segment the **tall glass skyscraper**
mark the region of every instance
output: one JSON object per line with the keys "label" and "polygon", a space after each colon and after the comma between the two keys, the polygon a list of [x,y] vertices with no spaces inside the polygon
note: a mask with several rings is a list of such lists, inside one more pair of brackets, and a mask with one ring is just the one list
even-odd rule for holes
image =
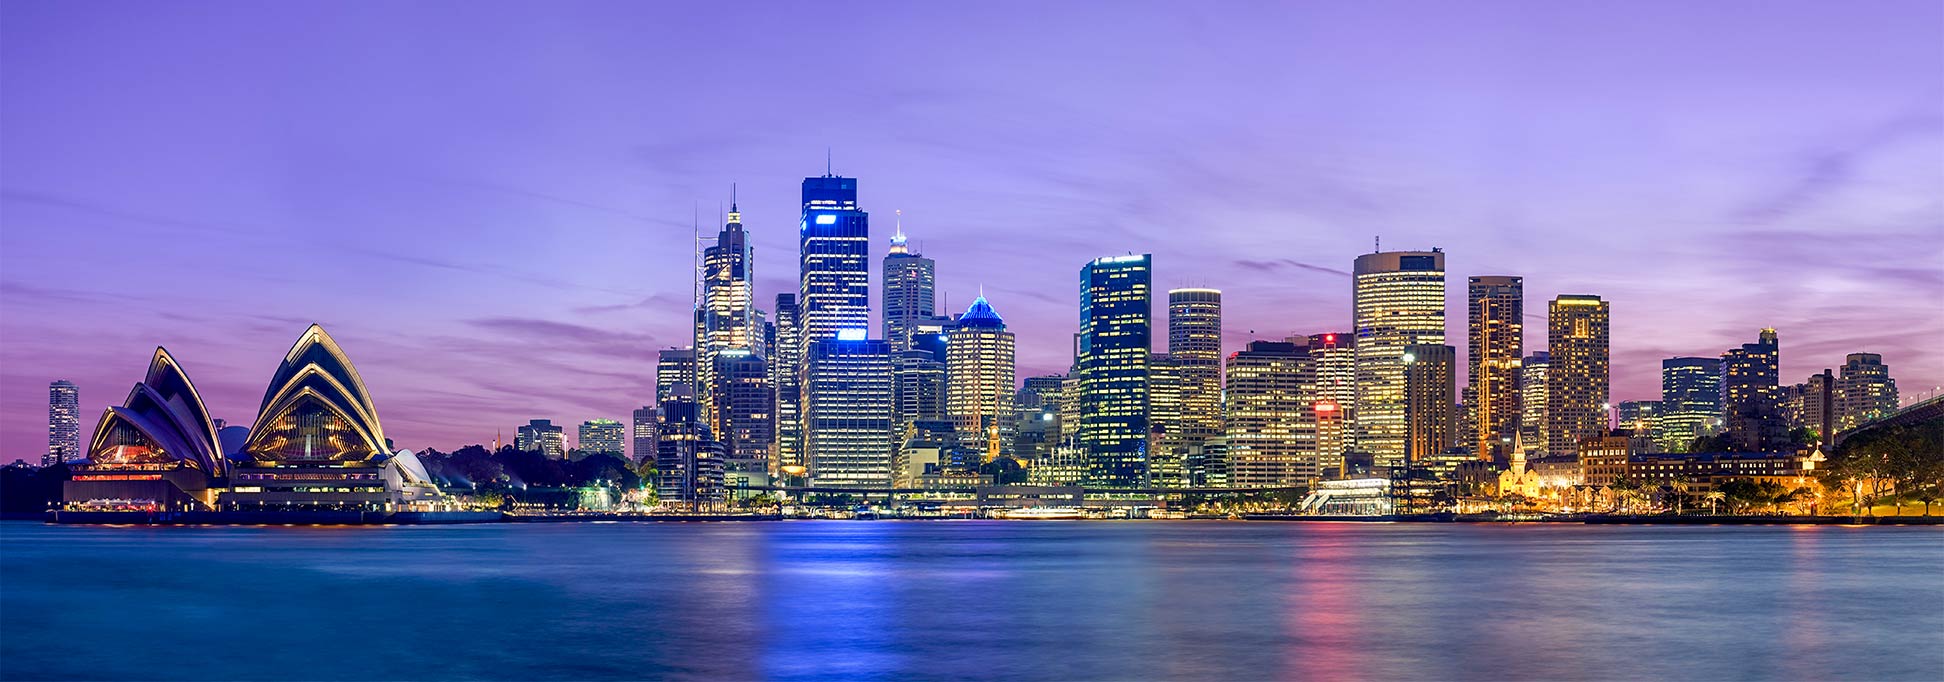
{"label": "tall glass skyscraper", "polygon": [[1445,287],[1444,254],[1436,249],[1425,252],[1377,252],[1357,257],[1353,271],[1353,319],[1355,326],[1355,400],[1351,415],[1355,421],[1353,449],[1371,456],[1374,466],[1395,467],[1405,464],[1406,417],[1405,412],[1405,348],[1418,344],[1442,345],[1445,341]]}
{"label": "tall glass skyscraper", "polygon": [[895,403],[891,354],[885,340],[864,340],[862,327],[810,345],[804,391],[804,441],[810,482],[815,485],[890,486],[893,480]]}
{"label": "tall glass skyscraper", "polygon": [[801,321],[795,293],[777,294],[775,305],[775,338],[770,365],[771,383],[775,396],[775,438],[773,467],[780,473],[795,476],[807,465],[802,455],[802,377],[804,353],[801,338]]}
{"label": "tall glass skyscraper", "polygon": [[632,459],[638,464],[645,462],[653,462],[656,455],[658,438],[657,431],[659,416],[656,406],[648,405],[633,410],[632,415],[631,435]]}
{"label": "tall glass skyscraper", "polygon": [[85,456],[80,443],[78,389],[72,382],[65,380],[51,381],[49,389],[48,449],[40,465],[49,466]]}
{"label": "tall glass skyscraper", "polygon": [[916,323],[935,316],[935,262],[910,249],[900,222],[890,242],[889,250],[883,261],[882,283],[884,337],[895,353],[909,350]]}
{"label": "tall glass skyscraper", "polygon": [[1474,432],[1465,434],[1460,443],[1472,447],[1472,453],[1482,459],[1508,462],[1520,423],[1521,403],[1518,385],[1520,362],[1524,354],[1523,337],[1523,279],[1515,276],[1475,276],[1468,278],[1468,335],[1467,374],[1470,399],[1467,405],[1473,415]]}
{"label": "tall glass skyscraper", "polygon": [[1591,295],[1560,295],[1552,301],[1549,312],[1548,339],[1549,367],[1547,371],[1547,451],[1555,456],[1577,454],[1580,440],[1603,435],[1608,428],[1609,374],[1609,303]]}
{"label": "tall glass skyscraper", "polygon": [[1222,292],[1216,289],[1184,288],[1168,291],[1168,355],[1176,365],[1180,389],[1180,423],[1169,439],[1177,447],[1220,435],[1222,431]]}
{"label": "tall glass skyscraper", "polygon": [[1405,371],[1406,443],[1406,460],[1415,463],[1444,454],[1453,445],[1457,424],[1455,383],[1456,348],[1445,344],[1416,344],[1406,347]]}
{"label": "tall glass skyscraper", "polygon": [[1541,350],[1532,353],[1522,360],[1520,369],[1521,419],[1517,451],[1529,454],[1547,452],[1548,438],[1546,413],[1548,388],[1548,371],[1551,361],[1549,352]]}
{"label": "tall glass skyscraper", "polygon": [[858,208],[856,179],[827,175],[804,179],[802,187],[803,214],[800,229],[800,289],[798,302],[801,330],[799,341],[806,349],[812,343],[836,337],[838,330],[864,330],[868,328],[868,214]]}
{"label": "tall glass skyscraper", "polygon": [[1659,437],[1661,448],[1668,452],[1688,452],[1696,438],[1713,435],[1719,431],[1722,419],[1722,362],[1719,358],[1697,357],[1677,357],[1662,360],[1662,392]]}
{"label": "tall glass skyscraper", "polygon": [[1088,263],[1080,273],[1080,320],[1078,346],[1078,441],[1087,458],[1089,483],[1097,486],[1134,487],[1147,484],[1148,396],[1148,364],[1152,341],[1151,295],[1152,255],[1145,254],[1100,258]]}
{"label": "tall glass skyscraper", "polygon": [[[750,356],[761,362],[762,333],[754,311],[754,256],[737,207],[733,203],[714,246],[705,249],[699,273],[702,309],[697,341],[698,403],[705,422],[709,424],[713,433],[727,436],[729,413],[734,409],[719,392],[719,365],[726,354],[734,353],[737,364],[748,364]],[[764,398],[762,409],[766,414],[769,400]]]}
{"label": "tall glass skyscraper", "polygon": [[1724,428],[1742,447],[1752,450],[1764,450],[1783,446],[1787,436],[1787,424],[1781,412],[1781,393],[1779,377],[1779,343],[1776,330],[1767,327],[1759,333],[1758,341],[1729,350],[1722,355]]}
{"label": "tall glass skyscraper", "polygon": [[959,319],[948,337],[946,354],[947,388],[947,409],[961,441],[982,451],[984,461],[1013,454],[1014,420],[1013,400],[1016,389],[1014,336],[984,296],[979,296]]}

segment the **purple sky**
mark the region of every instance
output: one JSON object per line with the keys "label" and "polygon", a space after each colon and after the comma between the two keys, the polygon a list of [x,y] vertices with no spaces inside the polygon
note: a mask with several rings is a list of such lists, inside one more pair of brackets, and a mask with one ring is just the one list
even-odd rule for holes
{"label": "purple sky", "polygon": [[1464,276],[1525,275],[1531,349],[1544,347],[1544,303],[1558,293],[1596,293],[1613,301],[1614,400],[1657,398],[1660,357],[1717,354],[1769,324],[1781,330],[1784,381],[1795,382],[1857,350],[1882,353],[1907,397],[1944,381],[1944,318],[1944,3],[1915,2],[1349,3],[1024,3],[235,3],[3,2],[0,14],[0,462],[42,453],[47,381],[78,382],[88,423],[139,379],[153,345],[170,347],[221,418],[247,424],[282,353],[311,320],[337,336],[370,385],[389,435],[409,448],[479,443],[530,418],[621,418],[651,397],[654,350],[685,342],[690,220],[699,205],[708,233],[733,180],[756,244],[762,300],[794,286],[798,183],[833,149],[838,173],[858,177],[880,255],[898,208],[914,243],[939,261],[940,288],[960,310],[981,286],[1019,335],[1021,376],[1063,370],[1076,317],[1077,269],[1094,256],[1154,252],[1158,287],[1215,286],[1227,291],[1227,343],[1349,328],[1349,264],[1380,233],[1385,247],[1447,249],[1454,344],[1463,347]]}

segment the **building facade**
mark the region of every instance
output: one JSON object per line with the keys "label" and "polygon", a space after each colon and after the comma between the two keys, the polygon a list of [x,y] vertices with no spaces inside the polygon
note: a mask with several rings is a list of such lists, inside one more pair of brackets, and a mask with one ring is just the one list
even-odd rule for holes
{"label": "building facade", "polygon": [[775,338],[770,366],[771,383],[774,393],[775,419],[775,440],[772,467],[776,473],[797,472],[789,475],[799,475],[807,465],[802,455],[802,376],[804,356],[801,335],[800,313],[795,293],[777,294],[775,305]]}
{"label": "building facade", "polygon": [[1880,355],[1873,353],[1853,353],[1848,355],[1835,384],[1836,412],[1836,430],[1841,431],[1858,427],[1896,412],[1899,406],[1897,387]]}
{"label": "building facade", "polygon": [[983,453],[984,461],[1012,456],[1015,423],[1014,396],[1016,389],[1014,336],[984,296],[979,296],[957,321],[948,338],[946,358],[946,408],[961,440],[973,444]]}
{"label": "building facade", "polygon": [[515,445],[517,449],[530,452],[539,452],[549,458],[560,459],[565,457],[564,429],[547,419],[537,419],[517,428]]}
{"label": "building facade", "polygon": [[1547,451],[1554,456],[1576,454],[1580,439],[1598,436],[1608,431],[1609,387],[1609,303],[1594,295],[1560,295],[1552,301],[1549,312],[1548,337],[1549,364],[1546,371],[1547,429]]}
{"label": "building facade", "polygon": [[1521,405],[1520,449],[1530,454],[1547,452],[1548,446],[1546,409],[1547,405],[1547,378],[1551,360],[1548,351],[1535,351],[1521,361],[1520,381]]}
{"label": "building facade", "polygon": [[[717,378],[725,357],[732,354],[741,359],[756,357],[760,363],[763,331],[754,308],[754,253],[737,207],[733,202],[724,226],[717,236],[715,244],[704,250],[699,275],[701,296],[701,322],[696,340],[698,403],[712,429],[719,434],[727,433],[732,406],[718,392],[723,383]],[[766,398],[761,401],[766,407],[770,400]]]}
{"label": "building facade", "polygon": [[1312,411],[1316,403],[1314,365],[1305,348],[1289,342],[1255,341],[1228,357],[1225,416],[1227,483],[1234,487],[1252,488],[1309,485],[1317,479],[1321,467],[1317,457],[1315,423]]}
{"label": "building facade", "polygon": [[657,409],[653,406],[643,406],[632,411],[631,438],[631,447],[630,456],[634,462],[653,461],[657,451],[657,429],[659,418]]}
{"label": "building facade", "polygon": [[893,353],[900,353],[911,348],[911,340],[917,321],[935,317],[935,261],[909,248],[900,220],[890,242],[888,253],[883,259],[882,292],[884,337],[889,343]]}
{"label": "building facade", "polygon": [[1721,356],[1723,413],[1723,428],[1738,445],[1748,450],[1757,451],[1784,446],[1787,440],[1787,424],[1781,408],[1779,360],[1779,343],[1776,331],[1770,327],[1760,331],[1757,341],[1727,351]]}
{"label": "building facade", "polygon": [[1180,288],[1168,291],[1168,355],[1176,365],[1180,388],[1180,423],[1173,436],[1176,442],[1183,445],[1221,434],[1223,373],[1222,334],[1222,291],[1205,288]]}
{"label": "building facade", "polygon": [[810,342],[806,359],[804,441],[809,481],[814,485],[888,487],[892,482],[895,451],[895,389],[888,341],[861,339],[862,327],[854,334],[848,331],[831,339]]}
{"label": "building facade", "polygon": [[856,179],[828,175],[804,179],[802,187],[803,211],[800,234],[800,289],[797,301],[800,324],[799,342],[805,346],[835,337],[840,330],[866,330],[869,322],[868,214],[858,207]]}
{"label": "building facade", "polygon": [[1523,278],[1514,276],[1475,276],[1468,278],[1468,328],[1467,381],[1469,392],[1466,404],[1471,416],[1471,429],[1463,440],[1477,457],[1503,463],[1507,462],[1521,422],[1520,364],[1524,356]]}
{"label": "building facade", "polygon": [[618,457],[625,457],[625,427],[621,422],[609,419],[592,419],[579,424],[577,435],[577,448],[583,456],[599,453],[609,454]]}
{"label": "building facade", "polygon": [[49,383],[48,449],[41,462],[41,466],[45,467],[84,457],[86,453],[82,449],[80,439],[78,387],[65,379]]}
{"label": "building facade", "polygon": [[1719,432],[1722,422],[1722,361],[1717,358],[1695,357],[1677,357],[1662,360],[1662,395],[1659,422],[1659,444],[1664,452],[1677,453],[1688,452],[1696,439],[1711,436]]}
{"label": "building facade", "polygon": [[1406,462],[1415,463],[1442,455],[1453,447],[1458,425],[1455,389],[1456,348],[1443,344],[1415,344],[1405,347]]}
{"label": "building facade", "polygon": [[1445,287],[1444,254],[1436,249],[1426,252],[1381,252],[1358,256],[1353,268],[1353,318],[1355,326],[1355,397],[1352,408],[1354,449],[1371,456],[1376,466],[1393,467],[1404,465],[1407,429],[1405,411],[1405,348],[1417,344],[1439,345],[1445,343]]}
{"label": "building facade", "polygon": [[1106,487],[1139,487],[1147,484],[1148,400],[1148,362],[1152,346],[1151,254],[1099,258],[1081,269],[1079,348],[1078,353],[1078,442],[1086,454],[1090,484]]}

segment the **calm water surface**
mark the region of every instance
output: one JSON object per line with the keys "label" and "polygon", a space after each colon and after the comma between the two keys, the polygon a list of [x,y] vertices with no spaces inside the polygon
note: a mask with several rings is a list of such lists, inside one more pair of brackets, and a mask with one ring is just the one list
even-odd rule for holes
{"label": "calm water surface", "polygon": [[368,528],[116,528],[0,523],[0,675],[8,679],[618,679],[1430,679],[1944,679],[1944,531],[1929,528],[1607,527],[1552,525],[1164,522],[864,522],[560,524]]}

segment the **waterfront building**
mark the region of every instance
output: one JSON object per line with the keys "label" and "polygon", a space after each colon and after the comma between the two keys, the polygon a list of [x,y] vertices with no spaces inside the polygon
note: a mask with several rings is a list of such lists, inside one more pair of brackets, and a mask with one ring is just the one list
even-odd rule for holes
{"label": "waterfront building", "polygon": [[812,485],[890,486],[893,478],[893,461],[896,448],[895,393],[889,344],[883,340],[866,340],[863,327],[845,330],[829,339],[814,341],[808,345],[804,391],[804,437],[807,472]]}
{"label": "waterfront building", "polygon": [[807,465],[802,455],[802,374],[804,357],[801,336],[800,310],[794,293],[777,294],[775,305],[775,337],[769,369],[774,396],[775,418],[775,440],[772,466],[778,473],[797,472],[789,475],[798,476]]}
{"label": "waterfront building", "polygon": [[1673,453],[1687,452],[1698,438],[1711,436],[1719,432],[1722,422],[1722,361],[1716,358],[1696,357],[1677,357],[1662,360],[1662,394],[1659,424],[1659,445],[1663,451]]}
{"label": "waterfront building", "polygon": [[957,429],[951,420],[925,419],[909,422],[903,426],[894,466],[893,486],[901,488],[919,487],[926,482],[928,476],[934,479],[947,469],[955,469],[954,462],[966,459],[960,451],[962,446]]}
{"label": "waterfront building", "polygon": [[1529,452],[1546,452],[1548,444],[1546,409],[1547,405],[1547,375],[1551,360],[1548,351],[1533,352],[1521,361],[1520,381],[1521,405],[1520,447]]}
{"label": "waterfront building", "polygon": [[657,448],[657,424],[659,420],[657,409],[653,406],[643,406],[632,411],[631,448],[630,454],[633,462],[653,461]]}
{"label": "waterfront building", "polygon": [[659,351],[656,369],[656,398],[657,404],[668,399],[680,386],[689,389],[689,395],[693,396],[698,381],[696,352],[693,347],[663,349]]}
{"label": "waterfront building", "polygon": [[1314,367],[1304,348],[1289,342],[1255,341],[1228,357],[1225,417],[1228,484],[1234,487],[1279,487],[1312,484],[1319,476],[1313,409],[1316,402]]}
{"label": "waterfront building", "polygon": [[1353,272],[1353,315],[1355,326],[1355,398],[1353,402],[1354,448],[1371,456],[1378,467],[1399,467],[1405,463],[1407,428],[1405,410],[1405,347],[1421,344],[1442,345],[1445,341],[1445,291],[1444,254],[1436,249],[1426,252],[1383,252],[1361,255],[1355,260]]}
{"label": "waterfront building", "polygon": [[1179,487],[1185,482],[1185,416],[1182,403],[1186,392],[1180,364],[1170,355],[1163,353],[1151,353],[1149,359],[1149,437],[1147,445],[1148,459],[1149,485],[1156,488]]}
{"label": "waterfront building", "polygon": [[1221,422],[1223,379],[1222,328],[1222,291],[1208,288],[1179,288],[1168,291],[1168,349],[1166,354],[1175,363],[1180,385],[1180,419],[1176,442],[1184,444],[1219,435],[1224,431]]}
{"label": "waterfront building", "polygon": [[1190,487],[1219,488],[1231,487],[1230,466],[1228,455],[1228,441],[1225,436],[1207,439],[1189,446],[1184,456],[1185,465]]}
{"label": "waterfront building", "polygon": [[655,459],[655,484],[657,495],[663,505],[694,511],[712,510],[721,505],[727,496],[722,447],[709,430],[689,387],[678,387],[661,403],[658,448]]}
{"label": "waterfront building", "polygon": [[1819,490],[1820,486],[1815,477],[1814,462],[1809,458],[1786,452],[1716,452],[1712,453],[1675,453],[1636,455],[1627,462],[1627,477],[1653,489],[1672,488],[1677,482],[1686,486],[1686,494],[1691,500],[1706,495],[1728,480],[1742,479],[1760,483],[1774,483],[1789,491],[1804,488]]}
{"label": "waterfront building", "polygon": [[1148,362],[1151,351],[1152,323],[1151,294],[1152,258],[1149,254],[1099,258],[1081,269],[1081,287],[1078,368],[1078,441],[1088,458],[1090,485],[1109,487],[1141,487],[1148,483]]}
{"label": "waterfront building", "polygon": [[1546,413],[1547,451],[1555,456],[1575,454],[1580,439],[1600,435],[1608,429],[1609,387],[1609,303],[1591,295],[1560,295],[1552,301],[1549,313],[1548,338],[1549,365],[1546,371]]}
{"label": "waterfront building", "polygon": [[135,384],[121,405],[107,408],[97,423],[84,455],[75,457],[70,478],[63,483],[63,506],[68,509],[178,511],[213,509],[217,503],[215,485],[226,472],[227,461],[206,405],[183,369],[164,348],[157,347],[142,382]]}
{"label": "waterfront building", "polygon": [[1062,375],[1026,377],[1015,397],[1015,409],[1017,416],[1015,456],[1026,462],[1036,462],[1050,456],[1052,448],[1060,442],[1060,411],[1065,400],[1063,389],[1066,377]]}
{"label": "waterfront building", "polygon": [[1317,475],[1323,479],[1340,478],[1344,476],[1346,419],[1344,410],[1341,405],[1331,399],[1317,399],[1311,410],[1315,420]]}
{"label": "waterfront building", "polygon": [[1779,378],[1779,344],[1775,329],[1765,328],[1760,333],[1757,341],[1727,351],[1721,357],[1723,414],[1723,428],[1738,445],[1747,450],[1761,450],[1785,446],[1787,439],[1787,425],[1781,410],[1781,396]]}
{"label": "waterfront building", "polygon": [[1822,372],[1809,376],[1805,382],[1783,387],[1782,412],[1791,430],[1807,429],[1815,434],[1819,445],[1829,442],[1836,429],[1837,382],[1833,370],[1825,368]]}
{"label": "waterfront building", "polygon": [[516,435],[516,448],[523,451],[539,452],[549,458],[560,459],[565,457],[564,430],[561,426],[554,425],[549,419],[530,420],[529,424],[518,427]]}
{"label": "waterfront building", "polygon": [[1443,344],[1412,344],[1405,348],[1406,462],[1412,463],[1446,454],[1453,446],[1457,428],[1455,394],[1456,348]]}
{"label": "waterfront building", "polygon": [[1013,401],[1017,385],[1015,375],[1015,339],[1002,320],[982,294],[967,309],[948,336],[946,370],[947,411],[962,439],[977,443],[985,461],[1012,456],[1015,417]]}
{"label": "waterfront building", "polygon": [[910,248],[902,229],[900,217],[890,242],[888,253],[883,259],[882,290],[884,336],[894,354],[909,350],[917,321],[935,318],[935,262]]}
{"label": "waterfront building", "polygon": [[592,419],[579,424],[577,435],[577,448],[582,456],[604,453],[624,458],[624,427],[621,422],[609,419]]}
{"label": "waterfront building", "polygon": [[80,436],[78,389],[71,381],[57,380],[49,384],[48,449],[41,462],[41,466],[45,467],[84,457],[86,453],[81,449]]}
{"label": "waterfront building", "polygon": [[[727,359],[745,371],[752,357],[757,365],[761,364],[762,331],[754,309],[754,252],[734,201],[713,246],[704,249],[699,273],[702,320],[696,340],[696,380],[698,404],[713,432],[721,436],[729,434],[732,411],[750,412],[751,406],[732,406],[718,391],[728,385],[718,377]],[[763,397],[758,407],[767,423],[770,398]],[[766,433],[761,444],[767,448],[768,438]]]}
{"label": "waterfront building", "polygon": [[1620,435],[1605,435],[1584,439],[1576,446],[1576,455],[1583,473],[1583,484],[1596,488],[1610,488],[1616,483],[1628,476],[1628,462],[1635,453],[1632,438]]}
{"label": "waterfront building", "polygon": [[1469,392],[1465,401],[1471,426],[1463,440],[1479,458],[1503,463],[1509,461],[1509,448],[1517,438],[1521,420],[1520,364],[1524,354],[1523,278],[1515,276],[1475,276],[1468,278],[1468,331],[1467,380]]}
{"label": "waterfront building", "polygon": [[892,358],[894,377],[894,407],[899,432],[914,421],[938,421],[947,419],[947,365],[927,350],[907,350],[893,354]]}
{"label": "waterfront building", "polygon": [[799,342],[805,348],[814,343],[835,338],[840,330],[863,330],[869,328],[868,214],[858,207],[856,179],[828,175],[806,178],[802,185],[803,214],[800,230],[800,288],[798,302]]}
{"label": "waterfront building", "polygon": [[1880,355],[1873,353],[1853,353],[1848,355],[1835,384],[1836,404],[1836,431],[1852,429],[1897,412],[1899,404],[1897,387]]}
{"label": "waterfront building", "polygon": [[723,449],[723,464],[728,485],[765,484],[769,481],[770,462],[775,433],[774,392],[769,382],[768,362],[748,349],[732,348],[718,351],[712,378],[716,383],[711,392],[716,398],[716,422],[721,425],[710,427]]}

